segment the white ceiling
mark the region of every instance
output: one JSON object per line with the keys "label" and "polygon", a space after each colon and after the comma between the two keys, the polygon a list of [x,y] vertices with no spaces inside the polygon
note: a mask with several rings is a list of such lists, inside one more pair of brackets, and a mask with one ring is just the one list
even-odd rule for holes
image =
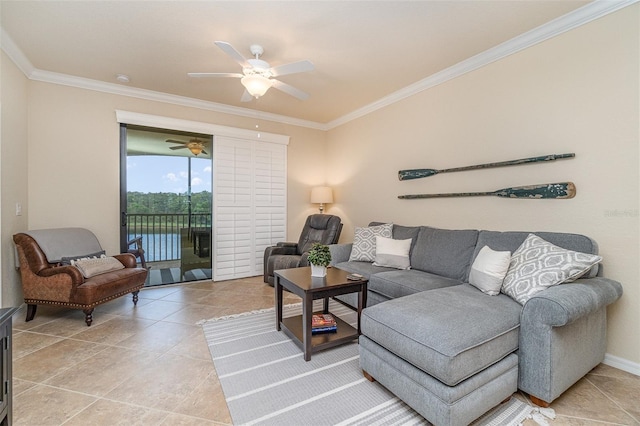
{"label": "white ceiling", "polygon": [[[9,1],[0,2],[4,48],[30,78],[85,82],[87,78],[117,87],[116,74],[127,74],[131,79],[124,91],[135,88],[240,108],[261,111],[325,125],[374,103],[422,80],[586,5],[592,0],[349,1]],[[227,41],[248,58],[250,44],[260,44],[266,49],[262,58],[273,66],[305,59],[316,65],[313,72],[284,76],[280,79],[310,94],[309,100],[300,101],[274,89],[261,98],[247,103],[239,102],[244,90],[237,78],[195,79],[187,77],[187,72],[240,72],[240,66],[213,44],[217,40]]]}

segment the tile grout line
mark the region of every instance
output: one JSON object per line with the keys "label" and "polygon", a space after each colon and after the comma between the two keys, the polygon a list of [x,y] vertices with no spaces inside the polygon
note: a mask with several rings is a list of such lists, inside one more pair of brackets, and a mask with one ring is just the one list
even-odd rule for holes
{"label": "tile grout line", "polygon": [[[585,378],[595,389],[612,402],[623,412],[632,419],[637,422],[639,421],[639,420],[635,418],[635,416],[629,413],[623,406],[601,389],[594,383],[590,380],[588,376],[585,376]],[[605,376],[608,377],[612,377],[610,376]]]}

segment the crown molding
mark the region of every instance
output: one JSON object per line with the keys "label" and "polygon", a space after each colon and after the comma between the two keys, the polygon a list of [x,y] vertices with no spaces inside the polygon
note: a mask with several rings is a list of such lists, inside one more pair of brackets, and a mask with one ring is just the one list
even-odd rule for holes
{"label": "crown molding", "polygon": [[636,3],[640,0],[595,0],[595,1],[507,41],[445,69],[376,101],[334,120],[327,123],[328,130],[332,129],[426,90],[506,57],[585,24]]}
{"label": "crown molding", "polygon": [[64,74],[40,70],[36,70],[28,77],[32,80],[68,86],[112,94],[195,108],[239,116],[249,117],[254,119],[258,116],[260,120],[272,121],[296,126],[326,130],[326,125],[319,123],[271,113],[233,106],[150,90],[137,88]]}
{"label": "crown molding", "polygon": [[13,41],[11,37],[6,32],[4,28],[0,28],[0,47],[11,59],[27,78],[30,78],[31,74],[36,70],[29,60]]}
{"label": "crown molding", "polygon": [[636,3],[640,0],[596,0],[584,6],[527,32],[434,74],[354,111],[327,123],[322,123],[239,107],[143,89],[131,87],[36,69],[4,30],[0,27],[0,46],[27,78],[37,81],[63,85],[148,100],[252,118],[258,113],[260,119],[296,126],[327,131],[453,79],[585,24]]}

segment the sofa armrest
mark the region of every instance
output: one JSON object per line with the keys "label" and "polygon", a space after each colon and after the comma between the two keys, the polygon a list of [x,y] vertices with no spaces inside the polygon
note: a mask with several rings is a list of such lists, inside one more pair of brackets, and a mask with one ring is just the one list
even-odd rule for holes
{"label": "sofa armrest", "polygon": [[347,243],[343,244],[333,244],[329,245],[331,256],[331,261],[330,265],[332,266],[336,264],[349,261],[350,255],[352,248],[352,243]]}
{"label": "sofa armrest", "polygon": [[527,321],[532,321],[554,327],[564,326],[573,322],[582,317],[598,310],[617,300],[622,294],[622,285],[616,281],[600,277],[581,279],[572,283],[555,286],[537,294],[527,301],[523,307],[522,318],[527,317]]}
{"label": "sofa armrest", "polygon": [[594,277],[552,287],[534,296],[525,303],[521,315],[519,343],[519,367],[518,388],[539,400],[550,403],[602,361],[606,351],[606,306],[622,296],[622,286],[617,282],[606,278]]}
{"label": "sofa armrest", "polygon": [[122,254],[117,254],[113,256],[116,259],[121,263],[122,263],[125,268],[133,268],[137,267],[137,261],[135,255],[134,255],[130,253],[120,253]]}
{"label": "sofa armrest", "polygon": [[68,265],[61,266],[51,267],[40,271],[37,275],[42,278],[61,277],[64,275],[70,276],[72,287],[74,288],[83,283],[84,283],[84,278],[82,274],[78,268]]}

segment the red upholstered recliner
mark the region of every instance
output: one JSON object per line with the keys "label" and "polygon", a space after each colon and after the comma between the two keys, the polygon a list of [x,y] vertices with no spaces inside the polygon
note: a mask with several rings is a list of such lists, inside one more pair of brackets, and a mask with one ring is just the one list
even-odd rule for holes
{"label": "red upholstered recliner", "polygon": [[132,292],[133,303],[137,304],[139,290],[143,287],[148,273],[146,269],[136,267],[136,259],[134,255],[127,253],[112,256],[124,266],[119,269],[93,275],[88,278],[75,266],[61,264],[66,260],[104,252],[95,236],[91,231],[81,228],[61,228],[30,231],[13,235],[20,263],[20,270],[25,303],[28,307],[26,321],[33,320],[38,305],[45,304],[84,310],[86,325],[91,326],[93,310],[96,306]]}

